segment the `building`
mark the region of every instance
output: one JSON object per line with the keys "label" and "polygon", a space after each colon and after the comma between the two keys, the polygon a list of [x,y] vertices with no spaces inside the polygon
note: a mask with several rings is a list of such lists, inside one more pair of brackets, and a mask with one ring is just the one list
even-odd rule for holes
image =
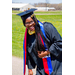
{"label": "building", "polygon": [[55,10],[55,8],[53,7],[35,7],[27,3],[12,3],[12,10],[24,11],[29,9],[28,8],[32,9],[30,8],[36,8],[38,12],[39,11],[48,11]]}
{"label": "building", "polygon": [[35,8],[35,7],[27,3],[12,3],[12,10],[24,11],[29,9],[28,8],[29,8],[32,9],[30,8]]}
{"label": "building", "polygon": [[35,8],[39,11],[51,11],[56,9],[53,7],[37,7]]}

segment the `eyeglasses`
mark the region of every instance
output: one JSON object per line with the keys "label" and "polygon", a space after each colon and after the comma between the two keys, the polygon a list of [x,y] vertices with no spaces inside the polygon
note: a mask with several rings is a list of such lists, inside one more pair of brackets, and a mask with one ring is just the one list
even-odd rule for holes
{"label": "eyeglasses", "polygon": [[27,26],[34,23],[34,21],[29,21],[31,22],[26,22],[25,25]]}

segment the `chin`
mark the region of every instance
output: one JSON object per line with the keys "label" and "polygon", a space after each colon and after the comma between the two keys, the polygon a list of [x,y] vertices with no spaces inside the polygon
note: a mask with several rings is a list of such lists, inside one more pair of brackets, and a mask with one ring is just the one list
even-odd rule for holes
{"label": "chin", "polygon": [[36,29],[30,29],[30,31],[34,31]]}

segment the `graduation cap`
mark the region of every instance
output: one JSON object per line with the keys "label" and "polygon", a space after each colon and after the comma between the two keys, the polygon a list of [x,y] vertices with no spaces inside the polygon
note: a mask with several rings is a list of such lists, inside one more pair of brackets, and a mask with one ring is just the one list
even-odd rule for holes
{"label": "graduation cap", "polygon": [[23,23],[25,26],[25,21],[28,17],[32,16],[34,11],[38,9],[31,8],[33,9],[31,9],[27,10],[21,13],[20,13],[16,15],[21,16]]}
{"label": "graduation cap", "polygon": [[32,13],[36,10],[38,9],[30,9],[28,10],[27,10],[21,13],[17,14],[17,15],[21,16],[25,16],[30,14],[31,13]]}

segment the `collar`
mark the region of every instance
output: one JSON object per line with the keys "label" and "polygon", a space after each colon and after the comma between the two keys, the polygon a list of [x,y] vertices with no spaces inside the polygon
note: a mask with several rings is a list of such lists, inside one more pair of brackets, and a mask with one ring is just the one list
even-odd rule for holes
{"label": "collar", "polygon": [[30,31],[28,28],[28,34],[30,35],[35,34],[35,29],[34,31]]}

